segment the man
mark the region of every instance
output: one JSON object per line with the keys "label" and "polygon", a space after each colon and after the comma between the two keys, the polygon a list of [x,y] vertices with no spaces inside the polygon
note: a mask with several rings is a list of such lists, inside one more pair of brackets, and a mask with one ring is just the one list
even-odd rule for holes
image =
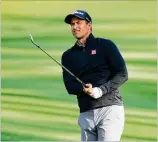
{"label": "man", "polygon": [[64,21],[71,26],[71,30],[73,35],[77,40],[73,47],[72,47],[62,54],[62,64],[72,72],[78,77],[85,83],[86,83],[86,87],[82,86],[76,79],[63,70],[63,78],[65,86],[69,94],[72,94],[77,96],[79,108],[80,108],[80,115],[78,121],[81,128],[81,141],[119,141],[124,127],[124,109],[122,99],[120,95],[119,88],[128,78],[126,66],[124,60],[115,44],[111,40],[102,38],[95,38],[92,33],[92,20],[89,14],[85,11],[81,10],[78,10],[73,13],[66,16]]}

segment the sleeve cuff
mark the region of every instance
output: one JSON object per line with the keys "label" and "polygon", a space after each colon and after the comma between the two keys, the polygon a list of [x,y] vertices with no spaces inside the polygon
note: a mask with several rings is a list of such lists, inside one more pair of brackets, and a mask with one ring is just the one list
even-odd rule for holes
{"label": "sleeve cuff", "polygon": [[108,92],[108,90],[106,86],[105,85],[102,85],[98,88],[100,88],[103,94],[109,93]]}

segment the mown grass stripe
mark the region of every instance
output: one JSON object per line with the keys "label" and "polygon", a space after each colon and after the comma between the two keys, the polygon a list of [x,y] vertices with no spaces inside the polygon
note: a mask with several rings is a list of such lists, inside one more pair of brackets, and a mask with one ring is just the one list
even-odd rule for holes
{"label": "mown grass stripe", "polygon": [[28,108],[26,107],[30,108],[39,109],[48,110],[48,111],[53,109],[61,111],[61,110],[66,111],[70,113],[76,112],[77,113],[78,109],[77,105],[76,107],[66,107],[58,105],[59,106],[55,105],[55,102],[52,102],[52,105],[47,104],[49,105],[46,104],[48,103],[42,104],[34,104],[27,102],[18,102],[20,101],[15,102],[15,101],[13,102],[9,100],[4,101],[4,99],[2,102],[3,106],[1,107],[6,106],[13,106],[17,107],[21,106],[22,108],[22,105],[25,109],[25,107]]}
{"label": "mown grass stripe", "polygon": [[143,109],[138,109],[140,108],[136,109],[132,109],[128,108],[126,110],[125,108],[125,113],[126,113],[130,116],[134,116],[132,117],[136,116],[145,117],[149,117],[156,118],[157,116],[156,111],[154,111],[146,109],[147,110]]}
{"label": "mown grass stripe", "polygon": [[[45,22],[43,23],[47,23],[50,24],[48,23],[61,24],[63,21],[63,17],[51,17],[47,16],[31,17],[27,15],[23,16],[22,16],[15,14],[3,13],[2,16],[3,19],[6,20],[17,21],[15,22],[19,21],[32,22],[37,22],[37,21],[42,23]],[[136,24],[134,23],[141,24],[143,23],[148,24],[155,22],[153,21],[142,18],[133,18],[135,17],[128,19],[130,18],[124,18],[114,19],[109,17],[105,19],[96,18],[94,22],[94,24],[99,23],[99,24],[102,23],[107,24],[107,23],[111,24],[112,23],[129,24]]]}
{"label": "mown grass stripe", "polygon": [[79,141],[79,133],[75,133],[74,131],[74,133],[66,131],[67,132],[61,132],[60,130],[60,133],[52,130],[50,131],[51,130],[46,130],[42,131],[42,129],[31,127],[29,127],[25,126],[25,127],[22,125],[17,125],[10,123],[9,124],[5,123],[5,127],[3,127],[3,131],[12,132],[25,135],[26,134],[39,137],[40,136],[42,136],[42,138],[54,139],[61,140],[76,140],[78,139]]}
{"label": "mown grass stripe", "polygon": [[[144,137],[139,136],[135,136],[124,134],[122,137],[122,139],[127,139],[125,140],[130,139],[133,141],[138,142],[138,140],[143,140],[142,141],[142,142],[144,141],[153,142],[154,142],[158,139],[149,137],[146,136]],[[141,141],[139,141],[139,142],[140,142]]]}
{"label": "mown grass stripe", "polygon": [[150,67],[152,66],[144,65],[139,66],[137,65],[128,65],[127,67],[129,71],[136,71],[145,73],[148,72],[152,73],[156,73],[156,66]]}
{"label": "mown grass stripe", "polygon": [[[15,48],[3,47],[2,51],[2,55],[8,55],[6,54],[10,55],[13,54],[11,55],[22,56],[23,57],[27,55],[28,57],[30,55],[42,57],[43,55],[41,51],[36,49],[37,48],[29,48],[26,50],[22,49],[24,48],[19,49]],[[63,51],[61,50],[56,50],[52,49],[51,51],[50,49],[48,50],[51,55],[56,56],[62,55]]]}
{"label": "mown grass stripe", "polygon": [[6,141],[10,142],[8,141],[12,142],[10,141],[26,141],[24,142],[29,141],[53,141],[51,140],[55,141],[58,139],[55,139],[51,138],[53,139],[45,138],[41,137],[43,136],[35,136],[31,134],[21,134],[14,132],[2,131],[1,134],[1,140],[2,142]]}
{"label": "mown grass stripe", "polygon": [[156,60],[152,60],[140,59],[135,60],[133,59],[127,59],[125,60],[127,65],[135,65],[137,67],[138,66],[142,67],[140,66],[144,66],[148,67],[148,70],[151,66],[152,67],[156,68]]}
{"label": "mown grass stripe", "polygon": [[[72,116],[66,115],[63,117],[57,115],[53,115],[51,116],[47,114],[41,114],[32,112],[18,111],[7,109],[9,110],[4,110],[2,117],[2,121],[4,120],[8,120],[13,121],[11,120],[22,121],[30,122],[39,123],[45,123],[46,125],[49,124],[56,124],[58,123],[62,125],[62,124],[66,125],[70,124],[76,126],[77,124],[77,117],[75,118],[70,117]],[[11,116],[13,117],[10,117]]]}
{"label": "mown grass stripe", "polygon": [[[138,137],[142,136],[145,137],[156,138],[156,129],[158,128],[146,125],[145,126],[143,125],[131,124],[127,124],[126,122],[125,126],[123,135],[124,133],[124,135],[129,134],[127,135],[131,134],[129,135]],[[136,128],[138,129],[135,129]]]}
{"label": "mown grass stripe", "polygon": [[152,117],[151,115],[151,117],[149,116],[147,117],[135,115],[128,115],[128,113],[125,113],[125,119],[128,120],[136,121],[145,123],[148,122],[146,123],[156,124],[156,117]]}
{"label": "mown grass stripe", "polygon": [[142,126],[148,126],[153,127],[157,127],[157,124],[147,123],[148,122],[135,121],[129,119],[128,121],[127,119],[125,123],[128,124],[134,124]]}
{"label": "mown grass stripe", "polygon": [[156,54],[154,53],[149,53],[151,52],[145,53],[143,53],[139,52],[141,53],[137,52],[124,52],[126,51],[122,52],[122,56],[123,55],[125,59],[132,59],[130,58],[135,59],[152,59],[156,60]]}
{"label": "mown grass stripe", "polygon": [[48,108],[50,109],[46,108],[48,109],[42,108],[40,108],[36,106],[37,107],[30,106],[32,107],[26,106],[22,106],[21,104],[18,108],[17,105],[9,105],[3,104],[2,109],[7,110],[21,111],[21,112],[25,111],[23,112],[29,112],[41,114],[54,115],[60,116],[64,116],[66,115],[73,118],[75,118],[79,115],[77,113],[73,113],[73,111],[64,110],[60,109]]}
{"label": "mown grass stripe", "polygon": [[2,93],[2,104],[4,99],[4,101],[16,102],[18,103],[20,99],[21,104],[22,103],[24,103],[28,102],[32,104],[37,104],[44,105],[46,104],[51,107],[52,105],[52,107],[57,106],[60,108],[64,108],[63,107],[67,109],[72,109],[72,108],[77,110],[77,105],[73,104],[75,103],[67,102],[65,101],[61,102],[57,100],[53,100],[48,96],[38,96],[28,95],[30,96],[23,94],[14,94],[6,93]]}
{"label": "mown grass stripe", "polygon": [[[63,123],[59,124],[61,123],[52,123],[51,125],[49,124],[45,124],[44,122],[42,123],[37,123],[29,121],[28,122],[24,121],[20,121],[19,119],[19,121],[13,120],[9,121],[11,120],[2,120],[3,124],[4,127],[6,123],[7,124],[8,124],[12,123],[11,124],[16,126],[17,125],[24,127],[32,128],[30,127],[32,127],[36,129],[41,129],[43,131],[50,131],[55,132],[53,131],[58,132],[66,132],[73,133],[77,133],[81,132],[78,130],[80,129],[71,124],[67,124],[69,125]],[[61,128],[62,126],[62,130]]]}
{"label": "mown grass stripe", "polygon": [[129,75],[129,79],[140,80],[140,79],[143,80],[155,80],[156,82],[157,78],[155,77],[157,77],[156,73],[150,73],[152,74],[147,73],[143,73],[134,71],[130,71],[128,73]]}

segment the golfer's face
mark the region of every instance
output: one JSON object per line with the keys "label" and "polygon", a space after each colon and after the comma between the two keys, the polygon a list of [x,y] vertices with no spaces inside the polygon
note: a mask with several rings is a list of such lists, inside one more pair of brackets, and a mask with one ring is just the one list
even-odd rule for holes
{"label": "golfer's face", "polygon": [[80,19],[76,17],[74,17],[73,19],[72,17],[71,24],[71,28],[73,36],[77,39],[81,39],[85,37],[89,34],[90,28],[90,24],[88,23],[84,20]]}

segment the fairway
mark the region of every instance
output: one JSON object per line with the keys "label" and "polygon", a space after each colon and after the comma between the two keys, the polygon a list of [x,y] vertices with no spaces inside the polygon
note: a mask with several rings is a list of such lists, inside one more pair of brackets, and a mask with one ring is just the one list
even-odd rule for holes
{"label": "fairway", "polygon": [[54,58],[60,62],[62,53],[73,45],[75,40],[71,34],[70,26],[64,23],[64,17],[68,14],[77,9],[84,9],[88,11],[92,17],[93,33],[96,37],[102,37],[110,39],[115,42],[126,62],[129,76],[129,80],[121,87],[121,94],[124,100],[126,121],[123,135],[121,140],[156,141],[156,88],[156,10],[156,2],[152,1],[117,1],[113,2],[107,1],[88,1],[84,2],[74,1],[25,1],[2,1],[2,23],[1,60],[2,73],[1,84],[1,104],[2,108],[1,127],[2,128],[1,135],[2,141],[80,141],[80,130],[78,124],[78,118],[79,112],[76,97],[68,95],[63,84],[61,67],[54,62],[46,55],[32,44],[29,37],[30,32],[33,36],[35,41],[48,53]]}

